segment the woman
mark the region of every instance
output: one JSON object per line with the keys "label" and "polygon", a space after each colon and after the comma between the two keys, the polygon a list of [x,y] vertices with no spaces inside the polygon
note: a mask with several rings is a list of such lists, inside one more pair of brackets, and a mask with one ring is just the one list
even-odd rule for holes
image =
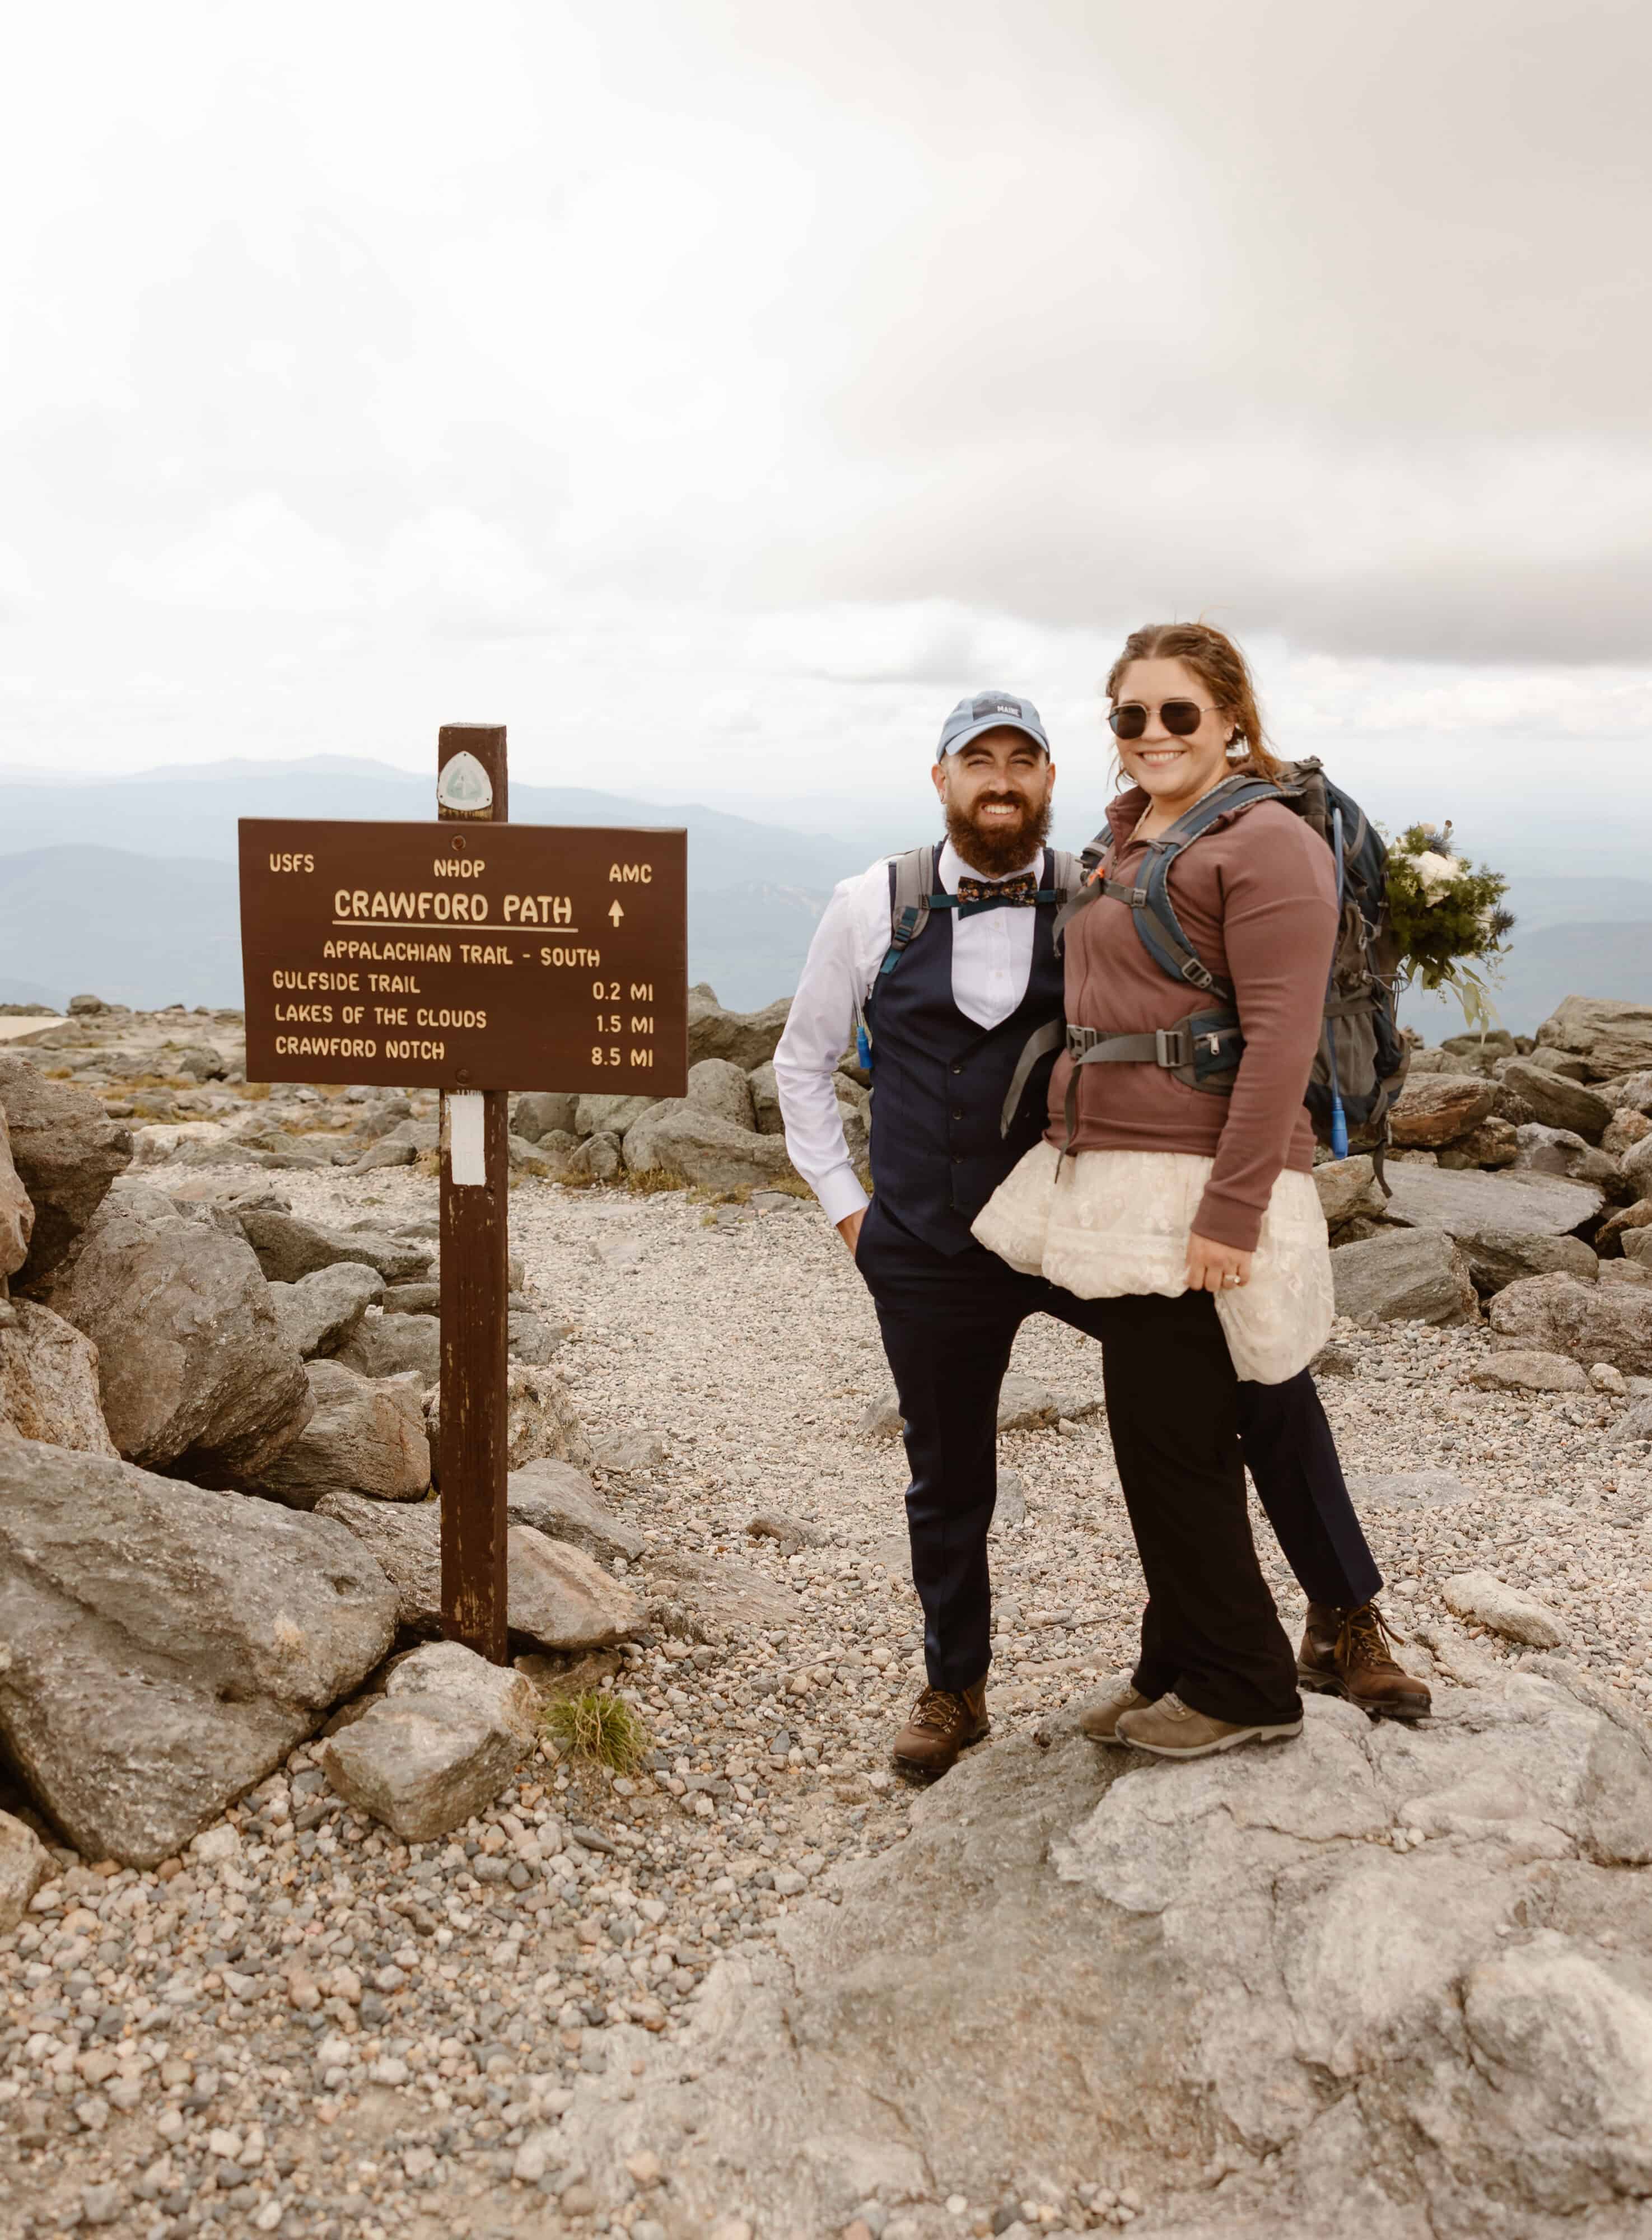
{"label": "woman", "polygon": [[[1319,837],[1279,800],[1236,802],[1172,861],[1169,900],[1199,963],[1233,989],[1243,1038],[1222,1036],[1216,1000],[1166,972],[1139,937],[1135,909],[1155,843],[1211,795],[1274,775],[1244,658],[1225,635],[1202,624],[1169,624],[1133,633],[1107,680],[1121,764],[1133,783],[1109,809],[1112,848],[1093,897],[1066,929],[1065,977],[1069,1048],[1052,1077],[1049,1129],[983,1210],[974,1233],[1005,1260],[1084,1297],[1121,1302],[1104,1337],[1104,1377],[1115,1451],[1148,1586],[1140,1660],[1129,1689],[1085,1721],[1088,1731],[1171,1757],[1194,1757],[1301,1732],[1296,1662],[1257,1564],[1248,1523],[1237,1420],[1237,1377],[1279,1383],[1299,1373],[1328,1336],[1333,1307],[1326,1231],[1311,1177],[1313,1138],[1302,1100],[1318,1038],[1337,918],[1332,860]],[[1205,1072],[1189,1063],[1188,1034],[1206,1044]]]}

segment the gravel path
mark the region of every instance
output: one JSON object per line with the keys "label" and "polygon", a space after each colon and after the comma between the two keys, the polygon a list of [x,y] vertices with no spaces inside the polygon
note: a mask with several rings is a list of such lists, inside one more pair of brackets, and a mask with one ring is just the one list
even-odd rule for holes
{"label": "gravel path", "polygon": [[[656,2173],[643,2169],[628,2203],[601,2201],[539,2143],[577,2072],[606,2067],[611,2023],[673,2031],[718,1953],[765,1938],[839,1860],[900,1839],[910,1796],[887,1771],[887,1743],[919,1680],[919,1612],[904,1565],[900,1449],[857,1428],[887,1380],[869,1304],[843,1249],[811,1205],[768,1213],[528,1183],[512,1198],[512,1236],[540,1303],[576,1329],[556,1357],[590,1433],[660,1427],[669,1457],[651,1470],[606,1478],[605,1494],[660,1555],[697,1557],[735,1588],[762,1574],[776,1614],[734,1649],[665,1639],[623,1675],[657,1744],[652,1772],[619,1783],[539,1760],[489,1814],[446,1843],[409,1850],[333,1804],[304,1750],[177,1864],[148,1874],[72,1869],[0,1949],[0,2154],[16,2164],[0,2230],[37,2234],[79,2222],[155,2239],[206,2231],[380,2236],[629,2229],[635,2240],[667,2240]],[[1451,1573],[1485,1570],[1541,1597],[1570,1629],[1576,1659],[1643,1703],[1652,1697],[1647,1449],[1608,1450],[1625,1400],[1482,1395],[1466,1381],[1489,1345],[1481,1330],[1338,1330],[1344,1370],[1322,1385],[1349,1473],[1448,1473],[1467,1493],[1439,1503],[1403,1486],[1361,1502],[1410,1657],[1429,1673],[1522,1653],[1449,1618],[1440,1590]],[[1000,1447],[1025,1497],[1026,1523],[995,1529],[998,1644],[991,1703],[999,1724],[1028,1725],[1129,1661],[1141,1582],[1099,1416],[1099,1357],[1076,1333],[1040,1320],[1023,1332],[1014,1366],[1062,1397],[1061,1429],[1004,1435]],[[410,1171],[277,1177],[297,1213],[328,1218],[429,1217],[436,1185]],[[757,1511],[794,1519],[809,1537],[797,1551],[745,1531]],[[1289,1625],[1302,1606],[1262,1526],[1258,1536]],[[655,1577],[649,1587],[689,1606],[691,1589]],[[987,2229],[976,2205],[959,2206],[959,2231]]]}

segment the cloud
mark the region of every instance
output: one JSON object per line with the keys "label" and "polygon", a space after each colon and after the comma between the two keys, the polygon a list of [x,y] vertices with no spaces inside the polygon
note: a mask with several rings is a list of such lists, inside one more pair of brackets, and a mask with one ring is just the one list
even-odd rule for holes
{"label": "cloud", "polygon": [[363,571],[343,543],[317,531],[276,493],[266,490],[214,513],[199,529],[145,558],[128,551],[117,557],[111,569],[111,580],[144,599],[206,612],[330,615],[350,612],[361,603]]}
{"label": "cloud", "polygon": [[[1545,0],[1183,2],[1176,21],[1084,0],[952,0],[942,27],[928,0],[574,0],[554,10],[476,0],[460,30],[428,0],[337,10],[296,0],[277,19],[178,0],[165,43],[113,3],[27,23],[17,67],[45,96],[18,109],[0,152],[0,189],[20,219],[0,243],[14,341],[0,374],[8,534],[31,581],[27,651],[44,752],[138,756],[153,724],[135,681],[121,722],[118,678],[173,675],[207,752],[213,711],[256,677],[262,751],[312,742],[310,693],[333,691],[340,750],[409,751],[441,707],[490,706],[662,784],[685,752],[706,789],[885,786],[960,690],[1017,682],[1089,749],[1096,683],[1121,631],[1156,615],[1210,613],[1262,650],[1269,697],[1286,723],[1371,755],[1443,737],[1482,743],[1495,774],[1542,770],[1549,738],[1629,739],[1646,721],[1652,592],[1648,295],[1640,280],[1652,143],[1640,110],[1652,57],[1652,10],[1619,0],[1569,17]],[[75,729],[89,636],[102,650],[97,730]]]}

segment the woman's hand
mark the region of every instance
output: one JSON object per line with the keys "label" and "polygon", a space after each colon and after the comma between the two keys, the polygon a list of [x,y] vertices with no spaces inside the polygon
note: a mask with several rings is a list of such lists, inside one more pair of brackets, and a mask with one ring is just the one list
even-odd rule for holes
{"label": "woman's hand", "polygon": [[1188,1290],[1217,1292],[1242,1286],[1249,1279],[1253,1253],[1214,1242],[1192,1232],[1189,1237],[1186,1268],[1186,1282]]}

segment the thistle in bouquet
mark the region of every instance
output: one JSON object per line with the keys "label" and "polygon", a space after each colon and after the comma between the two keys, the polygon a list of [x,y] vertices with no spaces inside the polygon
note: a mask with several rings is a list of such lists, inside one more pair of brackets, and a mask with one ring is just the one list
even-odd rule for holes
{"label": "thistle in bouquet", "polygon": [[1483,1029],[1495,1020],[1486,987],[1515,921],[1502,903],[1509,881],[1495,870],[1473,865],[1454,845],[1449,821],[1440,829],[1420,823],[1407,829],[1389,849],[1387,867],[1387,902],[1393,943],[1398,952],[1398,982],[1402,988],[1416,983],[1427,991],[1449,985],[1462,1003],[1466,1022]]}

